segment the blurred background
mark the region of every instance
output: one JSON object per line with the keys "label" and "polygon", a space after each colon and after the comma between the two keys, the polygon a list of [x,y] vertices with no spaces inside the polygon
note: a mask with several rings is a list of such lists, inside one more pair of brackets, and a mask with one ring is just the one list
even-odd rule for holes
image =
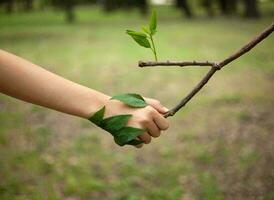
{"label": "blurred background", "polygon": [[[19,101],[0,94],[0,200],[54,200],[61,199],[76,200],[99,199],[135,200],[158,199],[184,200],[201,199],[209,200],[230,199],[255,199],[270,200],[274,198],[274,34],[256,47],[253,51],[237,60],[215,75],[202,91],[182,110],[169,120],[171,124],[170,129],[150,144],[139,150],[129,147],[121,148],[115,145],[111,136],[87,121]],[[148,23],[151,9],[156,9],[158,16],[158,31],[155,37],[159,60],[220,60],[237,50],[274,21],[274,0],[151,0],[66,0],[0,0],[0,48],[25,58],[53,72],[79,83],[111,95],[128,92],[136,92],[148,97],[159,99],[166,107],[172,107],[191,90],[208,70],[203,68],[151,68],[141,69],[137,67],[138,60],[154,60],[150,51],[139,47],[124,33],[126,29],[138,29]]]}

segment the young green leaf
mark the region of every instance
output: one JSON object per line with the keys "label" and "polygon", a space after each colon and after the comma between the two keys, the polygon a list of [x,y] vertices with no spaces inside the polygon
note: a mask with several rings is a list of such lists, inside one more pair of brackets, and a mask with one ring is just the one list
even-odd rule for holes
{"label": "young green leaf", "polygon": [[129,115],[118,115],[106,118],[101,121],[100,126],[105,130],[111,133],[113,133],[121,129],[127,125],[128,121],[132,115],[128,114]]}
{"label": "young green leaf", "polygon": [[136,36],[145,37],[146,39],[147,35],[141,32],[139,32],[131,30],[126,30],[126,33],[131,36]]}
{"label": "young green leaf", "polygon": [[105,106],[103,107],[98,111],[91,117],[89,118],[89,122],[90,121],[99,126],[99,125],[103,119],[105,111]]}
{"label": "young green leaf", "polygon": [[130,141],[135,140],[135,138],[139,136],[145,132],[143,131],[145,130],[132,127],[124,127],[115,133],[114,139],[117,144],[121,146],[123,146],[129,143]]}
{"label": "young green leaf", "polygon": [[113,96],[111,99],[115,99],[121,101],[127,105],[133,107],[139,108],[146,107],[147,105],[147,104],[141,95],[137,94],[133,94],[127,93],[129,94],[122,94]]}
{"label": "young green leaf", "polygon": [[151,35],[154,35],[156,33],[157,25],[157,14],[155,10],[152,12],[152,13],[150,21],[149,30],[150,28]]}
{"label": "young green leaf", "polygon": [[140,46],[147,48],[151,48],[151,46],[149,40],[147,38],[146,34],[140,32],[130,31],[132,30],[127,30],[127,34],[131,36]]}
{"label": "young green leaf", "polygon": [[146,27],[144,25],[142,28],[143,32],[149,35],[151,34],[150,30]]}

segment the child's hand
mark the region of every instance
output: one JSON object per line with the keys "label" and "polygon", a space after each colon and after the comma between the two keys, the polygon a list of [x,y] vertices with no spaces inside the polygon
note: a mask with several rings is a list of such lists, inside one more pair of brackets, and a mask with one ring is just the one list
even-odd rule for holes
{"label": "child's hand", "polygon": [[[105,116],[103,117],[108,117],[117,115],[126,114],[131,114],[132,116],[129,121],[127,126],[129,126],[146,130],[146,132],[140,136],[139,137],[140,140],[144,141],[145,145],[151,142],[151,137],[155,138],[160,136],[161,132],[161,130],[165,130],[168,129],[169,125],[168,121],[163,116],[164,113],[168,111],[168,109],[163,106],[159,101],[153,99],[147,98],[145,98],[146,103],[150,105],[143,108],[133,108],[126,105],[120,101],[116,100],[108,100],[105,105],[106,107]],[[136,147],[142,147],[142,145],[140,145]]]}
{"label": "child's hand", "polygon": [[[128,106],[120,101],[112,99],[108,96],[102,93],[78,84],[63,78],[23,59],[4,51],[0,50],[0,92],[27,102],[42,106],[62,112],[87,119],[100,126],[99,120],[102,124],[101,128],[110,132],[113,136],[116,143],[121,146],[128,144],[140,144],[140,141],[134,139],[137,137],[145,143],[150,143],[152,137],[156,137],[160,136],[160,131],[168,128],[168,121],[161,115],[168,111],[157,100],[149,99],[143,99],[139,94],[126,94],[130,100],[137,98],[137,104],[141,102],[141,105],[134,105]],[[114,116],[112,119],[112,124],[108,121],[110,116]],[[116,127],[115,124],[113,119],[116,119]],[[118,115],[124,114],[123,117]],[[95,114],[99,112],[99,116]]]}

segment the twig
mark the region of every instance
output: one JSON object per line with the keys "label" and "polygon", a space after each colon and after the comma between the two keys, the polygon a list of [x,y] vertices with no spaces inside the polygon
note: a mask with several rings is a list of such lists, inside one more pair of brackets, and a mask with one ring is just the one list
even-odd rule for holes
{"label": "twig", "polygon": [[215,62],[203,61],[204,62],[196,61],[184,61],[180,62],[176,61],[168,61],[162,62],[148,61],[150,62],[139,61],[139,67],[145,67],[162,66],[178,66],[182,67],[189,66],[215,66],[216,63]]}
{"label": "twig", "polygon": [[248,52],[252,49],[263,40],[269,36],[274,30],[274,23],[273,23],[256,37],[247,44],[244,46],[239,50],[222,61],[218,62],[211,62],[207,61],[203,62],[193,61],[186,61],[178,62],[174,61],[158,62],[154,62],[148,61],[150,62],[139,61],[139,67],[165,66],[178,66],[182,67],[189,66],[211,66],[211,68],[207,74],[205,76],[194,88],[191,92],[178,103],[175,107],[168,111],[165,115],[165,117],[169,117],[172,116],[189,102],[206,84],[214,74],[217,70],[219,70],[233,61],[237,59]]}

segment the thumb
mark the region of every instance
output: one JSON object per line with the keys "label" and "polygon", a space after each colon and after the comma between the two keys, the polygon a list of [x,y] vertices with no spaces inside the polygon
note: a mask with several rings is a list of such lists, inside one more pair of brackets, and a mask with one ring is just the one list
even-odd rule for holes
{"label": "thumb", "polygon": [[160,103],[160,101],[154,99],[148,98],[144,98],[147,104],[149,105],[159,112],[159,113],[163,114],[167,112],[168,112],[169,109],[164,106]]}

